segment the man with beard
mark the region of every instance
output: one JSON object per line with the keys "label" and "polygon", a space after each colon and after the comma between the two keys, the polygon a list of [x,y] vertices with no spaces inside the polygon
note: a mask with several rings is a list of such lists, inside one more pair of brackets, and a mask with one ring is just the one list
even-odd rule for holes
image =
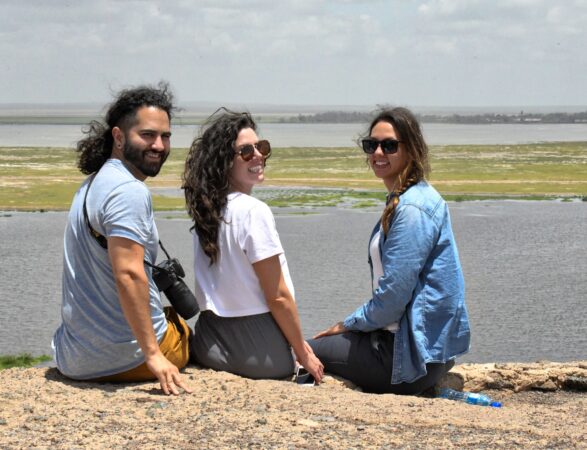
{"label": "man with beard", "polygon": [[163,308],[158,290],[153,280],[151,266],[156,263],[159,238],[154,219],[150,193],[143,181],[158,174],[170,151],[170,121],[173,110],[173,98],[166,83],[160,83],[157,88],[146,86],[123,90],[109,108],[103,124],[95,121],[90,124],[86,137],[77,144],[78,166],[83,174],[89,175],[75,195],[69,214],[64,239],[64,263],[62,285],[62,323],[55,333],[52,344],[56,364],[61,373],[73,379],[107,382],[158,380],[165,394],[179,394],[179,388],[191,393],[178,371],[187,364],[189,357],[188,345],[190,332],[186,323],[170,308]]}

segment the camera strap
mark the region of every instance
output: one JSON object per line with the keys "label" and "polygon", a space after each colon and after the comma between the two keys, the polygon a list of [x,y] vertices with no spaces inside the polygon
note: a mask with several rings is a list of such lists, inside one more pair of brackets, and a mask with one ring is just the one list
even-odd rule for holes
{"label": "camera strap", "polygon": [[[108,245],[107,238],[99,233],[92,227],[88,217],[86,205],[88,193],[92,183],[96,175],[97,174],[93,174],[90,180],[84,197],[83,208],[84,219],[89,229],[90,233],[101,247],[107,250]],[[169,260],[170,256],[166,250],[161,241],[160,240],[157,242]],[[144,263],[151,268],[157,267],[145,259],[144,258]],[[160,270],[165,270],[162,268],[157,268]]]}

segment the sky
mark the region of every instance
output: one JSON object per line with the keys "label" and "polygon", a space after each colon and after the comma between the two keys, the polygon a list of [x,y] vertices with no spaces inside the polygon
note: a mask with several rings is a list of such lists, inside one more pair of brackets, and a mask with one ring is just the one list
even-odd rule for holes
{"label": "sky", "polygon": [[0,103],[65,103],[110,102],[115,91],[134,85],[168,80],[179,102],[209,102],[215,104],[322,105],[372,105],[385,104],[450,107],[587,105],[587,0],[249,0],[127,0],[0,0]]}

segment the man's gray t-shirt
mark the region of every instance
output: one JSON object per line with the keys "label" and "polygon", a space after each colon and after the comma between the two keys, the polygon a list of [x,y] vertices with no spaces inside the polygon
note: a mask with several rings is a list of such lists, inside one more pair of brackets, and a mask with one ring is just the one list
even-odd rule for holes
{"label": "man's gray t-shirt", "polygon": [[[57,367],[64,375],[76,379],[88,379],[117,374],[133,368],[144,362],[144,356],[122,311],[107,250],[101,247],[91,234],[84,218],[83,203],[90,179],[88,178],[75,195],[68,219],[64,240],[64,261],[62,285],[62,323],[55,333],[52,344]],[[154,220],[150,194],[145,184],[134,177],[119,159],[109,159],[95,176],[88,194],[86,206],[90,223],[95,230],[106,237],[123,237],[136,242],[144,247],[146,260],[154,264],[157,256],[158,242],[158,233]],[[160,342],[167,328],[167,324],[158,290],[152,278],[150,268],[145,266],[149,282],[151,316],[156,336]]]}

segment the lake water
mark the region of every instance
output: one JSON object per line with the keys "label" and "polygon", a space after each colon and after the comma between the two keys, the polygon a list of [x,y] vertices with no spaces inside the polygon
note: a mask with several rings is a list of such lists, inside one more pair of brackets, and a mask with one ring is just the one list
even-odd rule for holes
{"label": "lake water", "polygon": [[[512,124],[470,125],[456,124],[423,124],[423,133],[429,145],[470,144],[517,144],[539,142],[576,141],[587,141],[587,124],[534,124],[530,125]],[[262,136],[271,141],[274,147],[353,147],[358,136],[365,131],[366,125],[356,124],[283,124],[261,123],[259,129]],[[80,125],[12,125],[0,124],[0,146],[73,147],[82,136]],[[198,130],[194,125],[175,125],[173,127],[172,146],[178,148],[189,147]]]}
{"label": "lake water", "polygon": [[[453,225],[465,274],[467,299],[472,329],[472,347],[470,353],[459,361],[467,362],[556,360],[587,360],[587,227],[587,202],[482,201],[476,202],[450,203]],[[305,335],[309,336],[343,318],[369,297],[369,273],[366,245],[369,234],[379,215],[379,210],[362,211],[338,208],[303,210],[314,214],[299,214],[297,210],[276,208],[275,212],[277,225],[286,253],[296,290],[296,296]],[[0,233],[2,237],[2,270],[0,276],[0,318],[0,354],[23,352],[50,353],[50,339],[59,322],[62,256],[62,236],[67,214],[62,212],[36,213],[4,213],[0,214]],[[156,213],[161,238],[171,254],[178,257],[186,269],[188,285],[193,283],[191,238],[188,232],[190,221],[167,213]]]}

